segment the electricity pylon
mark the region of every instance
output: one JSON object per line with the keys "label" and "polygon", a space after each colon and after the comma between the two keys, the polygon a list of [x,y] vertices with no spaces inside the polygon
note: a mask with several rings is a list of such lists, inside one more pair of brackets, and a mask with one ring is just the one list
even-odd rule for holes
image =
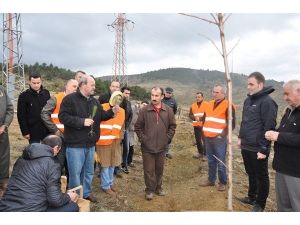
{"label": "electricity pylon", "polygon": [[3,15],[3,50],[2,73],[2,84],[6,87],[8,95],[12,101],[15,107],[20,93],[25,90],[25,80],[23,58],[22,39],[21,18],[20,14],[16,13],[8,13]]}
{"label": "electricity pylon", "polygon": [[128,29],[133,29],[134,23],[133,21],[126,19],[126,17],[125,13],[119,13],[118,12],[117,17],[113,23],[107,26],[110,28],[113,28],[115,31],[115,39],[113,65],[113,74],[111,78],[112,81],[116,81],[116,80],[120,82],[121,86],[127,86],[128,84],[127,70],[126,53],[125,31],[125,29],[130,30]]}

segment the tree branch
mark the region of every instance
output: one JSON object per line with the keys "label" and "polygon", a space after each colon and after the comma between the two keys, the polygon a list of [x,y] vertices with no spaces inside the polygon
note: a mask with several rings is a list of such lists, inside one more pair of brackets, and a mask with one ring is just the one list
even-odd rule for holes
{"label": "tree branch", "polygon": [[210,41],[215,47],[217,50],[221,55],[223,58],[223,54],[222,53],[213,40],[206,36],[202,34],[199,34],[199,35],[204,37]]}
{"label": "tree branch", "polygon": [[230,55],[230,54],[239,43],[240,39],[237,41],[237,42],[231,49],[228,53],[227,56]]}
{"label": "tree branch", "polygon": [[191,17],[205,21],[209,23],[211,23],[217,25],[217,23],[213,21],[200,17],[197,16],[184,13],[178,13],[178,14]]}

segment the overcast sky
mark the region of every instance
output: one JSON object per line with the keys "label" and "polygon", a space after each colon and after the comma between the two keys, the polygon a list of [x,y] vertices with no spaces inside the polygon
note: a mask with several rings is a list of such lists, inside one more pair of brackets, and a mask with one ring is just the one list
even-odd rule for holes
{"label": "overcast sky", "polygon": [[[107,25],[112,23],[115,19],[116,14],[110,13],[90,13],[42,14],[22,13],[24,63],[29,64],[45,62],[76,71],[80,69],[96,76],[108,75],[112,73],[112,68],[115,33],[109,30]],[[156,13],[127,13],[126,18],[134,22],[134,27],[126,31],[127,73],[134,74],[172,67],[183,67],[195,69],[204,69],[224,71],[222,58],[214,46],[204,35],[210,38],[221,48],[217,26],[189,17],[173,13],[160,14]],[[236,46],[229,56],[230,71],[238,73],[248,74],[254,71],[260,71],[269,79],[274,79],[280,81],[300,77],[300,14],[257,14],[232,14],[225,24],[225,32],[228,52],[235,44]],[[210,14],[196,14],[204,18],[211,19]]]}

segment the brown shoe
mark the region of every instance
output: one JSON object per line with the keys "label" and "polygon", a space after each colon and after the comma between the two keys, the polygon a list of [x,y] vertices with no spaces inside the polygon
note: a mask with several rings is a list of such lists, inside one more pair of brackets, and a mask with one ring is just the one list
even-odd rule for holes
{"label": "brown shoe", "polygon": [[199,186],[204,187],[212,186],[216,185],[208,180],[205,181],[200,183]]}
{"label": "brown shoe", "polygon": [[153,199],[153,193],[149,193],[147,194],[146,192],[145,199],[149,201]]}
{"label": "brown shoe", "polygon": [[217,190],[220,191],[225,191],[226,189],[226,185],[219,183]]}
{"label": "brown shoe", "polygon": [[84,198],[84,199],[88,200],[93,203],[97,203],[98,202],[96,198],[92,195],[89,196]]}
{"label": "brown shoe", "polygon": [[110,189],[114,192],[117,192],[117,188],[115,184],[111,186],[110,185]]}
{"label": "brown shoe", "polygon": [[165,196],[166,194],[163,190],[159,190],[154,193],[157,194],[159,196]]}
{"label": "brown shoe", "polygon": [[104,193],[105,192],[107,194],[112,195],[113,196],[117,194],[110,188],[108,189],[102,189]]}

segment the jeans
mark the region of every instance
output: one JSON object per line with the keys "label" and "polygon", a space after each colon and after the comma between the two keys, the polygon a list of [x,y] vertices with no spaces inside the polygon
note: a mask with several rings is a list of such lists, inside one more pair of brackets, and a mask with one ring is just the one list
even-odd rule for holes
{"label": "jeans", "polygon": [[110,189],[110,188],[113,184],[114,172],[114,167],[112,166],[108,167],[102,167],[101,170],[101,188],[105,190]]}
{"label": "jeans", "polygon": [[268,162],[268,156],[264,159],[258,160],[257,157],[257,152],[248,151],[243,149],[242,150],[242,155],[246,172],[248,176],[249,181],[248,196],[251,200],[256,200],[257,204],[258,204],[264,209],[266,204],[266,200],[267,200],[269,193],[269,187]]}
{"label": "jeans", "polygon": [[69,188],[73,188],[78,186],[82,184],[83,186],[83,197],[85,198],[89,196],[90,196],[91,192],[92,181],[94,173],[94,160],[95,146],[87,148],[75,148],[67,147],[66,150],[66,154],[68,166],[69,176]]}
{"label": "jeans", "polygon": [[[227,137],[222,137],[218,136],[214,138],[205,138],[205,144],[206,152],[208,163],[208,179],[211,183],[215,183],[216,179],[216,174],[218,170],[219,183],[226,185],[227,184],[227,180],[226,167],[220,162],[221,160],[225,165],[226,163],[226,157],[227,141]],[[220,161],[218,161],[214,156],[216,156]]]}
{"label": "jeans", "polygon": [[122,167],[127,168],[128,164],[128,160],[129,148],[129,135],[128,130],[125,130],[124,134],[124,138],[122,143],[123,145],[122,161]]}
{"label": "jeans", "polygon": [[77,204],[71,201],[71,202],[68,203],[60,207],[48,207],[46,211],[47,212],[79,212],[79,208]]}

